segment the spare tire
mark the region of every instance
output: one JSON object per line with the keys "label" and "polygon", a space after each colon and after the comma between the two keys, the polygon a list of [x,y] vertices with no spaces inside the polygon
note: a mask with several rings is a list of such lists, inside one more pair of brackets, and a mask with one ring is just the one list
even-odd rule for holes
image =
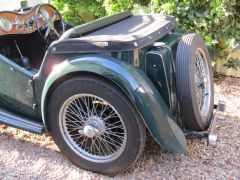
{"label": "spare tire", "polygon": [[211,119],[213,112],[214,102],[213,104],[214,99],[213,76],[212,70],[210,62],[210,56],[204,41],[201,36],[194,34],[188,34],[183,36],[178,45],[176,59],[176,77],[177,95],[179,103],[180,109],[181,118],[184,125],[187,129],[197,131],[204,131],[209,127]]}

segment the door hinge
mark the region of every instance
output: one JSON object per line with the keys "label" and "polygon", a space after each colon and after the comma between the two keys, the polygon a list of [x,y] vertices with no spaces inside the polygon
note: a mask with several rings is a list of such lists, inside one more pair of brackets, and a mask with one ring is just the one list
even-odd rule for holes
{"label": "door hinge", "polygon": [[29,86],[33,86],[33,80],[29,80]]}
{"label": "door hinge", "polygon": [[32,107],[35,111],[37,108],[37,104],[35,102],[32,106]]}

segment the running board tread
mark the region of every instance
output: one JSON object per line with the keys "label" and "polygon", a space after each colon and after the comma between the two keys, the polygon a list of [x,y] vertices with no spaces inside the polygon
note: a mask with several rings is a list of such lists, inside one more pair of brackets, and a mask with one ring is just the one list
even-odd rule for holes
{"label": "running board tread", "polygon": [[38,134],[43,134],[45,130],[44,129],[44,125],[38,122],[28,118],[22,117],[24,116],[17,115],[4,109],[0,108],[0,123],[1,123],[14,127],[31,132]]}

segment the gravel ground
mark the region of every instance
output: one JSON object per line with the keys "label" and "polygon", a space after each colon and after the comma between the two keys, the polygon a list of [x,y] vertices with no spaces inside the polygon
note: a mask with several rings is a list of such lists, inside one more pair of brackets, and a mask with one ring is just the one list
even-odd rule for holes
{"label": "gravel ground", "polygon": [[[234,78],[224,78],[220,80],[215,80],[215,102],[219,99],[226,101],[227,105],[226,110],[226,121],[217,122],[219,126],[218,130],[220,137],[220,142],[216,148],[206,147],[206,140],[188,140],[189,154],[185,155],[173,154],[165,151],[148,136],[145,149],[142,155],[136,165],[127,171],[114,177],[114,178],[119,179],[176,179],[240,179],[240,130],[240,96],[240,79]],[[82,170],[69,162],[60,152],[50,137],[44,136],[40,136],[2,125],[0,125],[0,179],[108,179],[109,177]]]}

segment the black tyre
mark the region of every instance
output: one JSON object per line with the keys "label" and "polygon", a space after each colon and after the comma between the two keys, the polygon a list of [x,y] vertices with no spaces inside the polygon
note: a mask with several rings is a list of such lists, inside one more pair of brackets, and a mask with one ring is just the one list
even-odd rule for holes
{"label": "black tyre", "polygon": [[146,132],[145,127],[140,117],[132,105],[120,90],[107,81],[90,76],[82,76],[69,79],[58,86],[52,94],[49,100],[47,114],[49,129],[55,142],[63,153],[66,156],[74,163],[81,168],[95,172],[104,174],[113,175],[131,166],[139,157],[144,147]]}
{"label": "black tyre", "polygon": [[209,53],[207,49],[203,39],[199,35],[193,34],[188,34],[183,36],[179,43],[177,50],[176,63],[176,76],[177,94],[179,102],[182,120],[186,128],[190,130],[201,131],[206,130],[209,126],[213,111],[214,103],[213,105],[214,98],[213,79],[213,75],[211,66]]}

